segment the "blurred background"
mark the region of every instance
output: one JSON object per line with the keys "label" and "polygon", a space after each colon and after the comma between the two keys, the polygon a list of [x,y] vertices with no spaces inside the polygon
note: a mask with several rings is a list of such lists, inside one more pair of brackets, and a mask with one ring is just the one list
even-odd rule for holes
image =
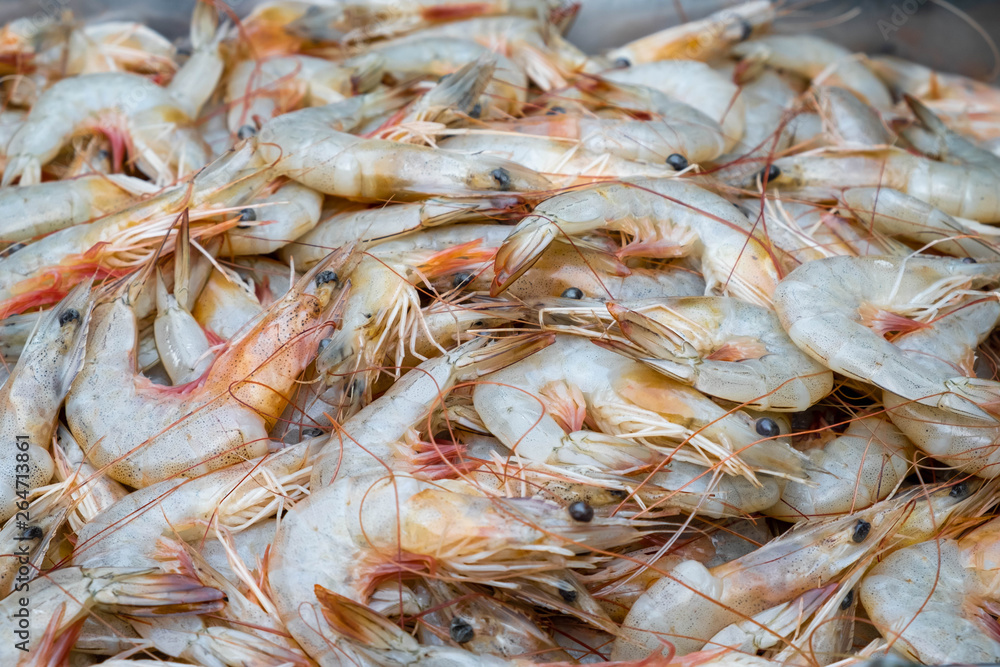
{"label": "blurred background", "polygon": [[[962,73],[983,80],[996,81],[1000,70],[1000,59],[995,42],[1000,40],[1000,0],[792,0],[777,3],[781,17],[775,28],[776,32],[814,32],[856,51],[891,54],[919,62],[939,70]],[[699,18],[737,3],[730,0],[581,0],[582,7],[568,37],[587,52],[597,52],[683,21]],[[81,19],[101,18],[142,21],[171,37],[185,37],[193,0],[0,0],[0,23],[24,16],[60,15],[66,9]],[[258,0],[233,0],[229,3],[240,16],[248,13]],[[333,4],[335,0],[326,0],[317,4]]]}

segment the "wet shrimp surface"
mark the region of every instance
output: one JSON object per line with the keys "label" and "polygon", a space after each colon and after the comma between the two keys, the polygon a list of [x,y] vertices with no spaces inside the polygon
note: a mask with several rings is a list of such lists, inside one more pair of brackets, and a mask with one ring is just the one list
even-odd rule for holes
{"label": "wet shrimp surface", "polygon": [[1000,87],[890,56],[861,54],[807,33],[783,4],[753,0],[598,53],[585,53],[564,36],[579,7],[563,0],[345,0],[337,2],[271,0],[233,12],[217,3],[197,3],[185,38],[174,42],[143,23],[29,16],[0,28],[0,448],[0,665],[322,665],[755,665],[999,664],[997,557],[1000,543],[1000,165]]}

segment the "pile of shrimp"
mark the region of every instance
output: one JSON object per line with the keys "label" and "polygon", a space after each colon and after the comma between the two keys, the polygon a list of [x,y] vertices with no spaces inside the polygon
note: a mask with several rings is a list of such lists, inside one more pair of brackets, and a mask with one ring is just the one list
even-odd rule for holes
{"label": "pile of shrimp", "polygon": [[858,54],[814,36],[782,33],[788,5],[754,0],[592,56],[562,37],[578,8],[558,0],[267,0],[243,16],[217,1],[196,4],[187,37],[174,43],[143,24],[30,17],[0,28],[0,483],[0,665],[344,666],[589,664],[707,666],[999,663],[1000,655],[1000,322],[1000,88],[890,57]]}

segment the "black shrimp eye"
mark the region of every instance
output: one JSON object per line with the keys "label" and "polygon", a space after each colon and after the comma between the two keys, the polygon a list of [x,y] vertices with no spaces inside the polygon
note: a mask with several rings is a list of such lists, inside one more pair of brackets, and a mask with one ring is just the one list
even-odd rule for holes
{"label": "black shrimp eye", "polygon": [[573,520],[586,523],[591,521],[594,516],[594,510],[589,504],[584,501],[576,501],[569,505],[568,510],[569,514]]}
{"label": "black shrimp eye", "polygon": [[578,599],[578,594],[576,590],[572,588],[570,584],[565,584],[566,587],[560,586],[558,590],[560,595],[565,602],[569,603],[573,603]]}
{"label": "black shrimp eye", "polygon": [[311,427],[310,428],[306,428],[301,431],[302,437],[317,437],[322,436],[324,432],[321,428]]}
{"label": "black shrimp eye", "polygon": [[325,338],[319,341],[318,347],[318,351],[321,352],[329,346],[331,342],[331,338]]}
{"label": "black shrimp eye", "polygon": [[6,257],[24,248],[26,244],[22,243],[14,243],[6,248],[2,251],[0,251],[0,257]]}
{"label": "black shrimp eye", "polygon": [[954,498],[959,499],[965,498],[968,494],[969,490],[968,483],[963,481],[953,486],[950,491],[949,495]]}
{"label": "black shrimp eye", "polygon": [[237,137],[241,140],[246,139],[253,136],[257,134],[257,129],[252,125],[246,124],[237,129]]}
{"label": "black shrimp eye", "polygon": [[111,158],[111,152],[106,149],[100,149],[96,155],[97,159],[106,160]]}
{"label": "black shrimp eye", "polygon": [[677,171],[681,171],[689,166],[688,160],[682,155],[678,153],[674,153],[667,157],[666,162],[670,167]]}
{"label": "black shrimp eye", "polygon": [[766,170],[762,170],[761,174],[763,179],[769,182],[775,180],[780,177],[781,173],[780,169],[777,165],[771,164]]}
{"label": "black shrimp eye", "polygon": [[765,437],[777,437],[780,433],[780,429],[777,423],[772,419],[765,417],[756,420],[755,429],[758,434]]}
{"label": "black shrimp eye", "polygon": [[844,610],[848,609],[853,602],[854,598],[854,589],[850,589],[845,596],[840,605],[840,609]]}
{"label": "black shrimp eye", "polygon": [[491,177],[495,180],[501,191],[507,191],[511,189],[512,185],[510,173],[505,168],[496,168],[491,173]]}
{"label": "black shrimp eye", "polygon": [[969,257],[962,258],[962,262],[966,264],[976,264],[977,260],[973,258]]}
{"label": "black shrimp eye", "polygon": [[462,289],[471,283],[474,278],[473,274],[466,272],[460,272],[453,277],[452,284],[453,288],[458,289]]}
{"label": "black shrimp eye", "polygon": [[626,68],[631,66],[631,63],[629,59],[624,57],[619,57],[613,62],[614,67],[619,68]]}
{"label": "black shrimp eye", "polygon": [[80,319],[80,315],[78,311],[74,309],[70,308],[62,312],[59,317],[59,323],[61,327],[71,322],[77,321]]}
{"label": "black shrimp eye", "polygon": [[557,105],[550,108],[546,113],[546,115],[555,115],[567,113],[566,112],[565,108]]}
{"label": "black shrimp eye", "polygon": [[582,290],[576,287],[570,287],[562,292],[561,297],[569,299],[579,300],[583,298],[584,294]]}
{"label": "black shrimp eye", "polygon": [[858,521],[854,528],[852,538],[855,543],[861,543],[866,539],[870,532],[871,528],[871,524],[863,520],[858,520]]}
{"label": "black shrimp eye", "polygon": [[468,115],[472,118],[477,119],[481,116],[482,110],[482,105],[477,102],[470,111]]}
{"label": "black shrimp eye", "polygon": [[251,208],[244,208],[239,211],[239,221],[244,222],[253,221],[257,221],[257,215],[255,210]]}
{"label": "black shrimp eye", "polygon": [[475,637],[475,632],[473,628],[468,622],[461,618],[455,616],[450,623],[449,632],[451,639],[457,643],[462,644],[470,642]]}
{"label": "black shrimp eye", "polygon": [[365,384],[364,380],[360,378],[355,378],[349,385],[346,391],[346,397],[349,399],[353,399],[363,394],[364,392]]}
{"label": "black shrimp eye", "polygon": [[338,283],[338,277],[336,273],[332,271],[326,270],[318,274],[315,281],[317,287],[325,284],[331,282]]}
{"label": "black shrimp eye", "polygon": [[753,26],[747,19],[740,17],[740,25],[741,29],[740,40],[741,42],[747,40],[751,35],[753,31]]}
{"label": "black shrimp eye", "polygon": [[24,538],[31,540],[36,540],[42,538],[45,532],[37,525],[33,525],[27,527],[23,535]]}

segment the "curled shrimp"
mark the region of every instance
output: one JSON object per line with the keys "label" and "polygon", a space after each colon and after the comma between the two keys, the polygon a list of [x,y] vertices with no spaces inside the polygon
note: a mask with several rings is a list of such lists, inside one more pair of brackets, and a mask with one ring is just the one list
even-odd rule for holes
{"label": "curled shrimp", "polygon": [[[310,362],[340,291],[334,271],[344,269],[350,252],[335,253],[303,277],[293,290],[241,331],[201,379],[180,389],[157,386],[135,372],[136,319],[127,289],[97,306],[84,366],[67,398],[67,424],[95,467],[106,467],[111,478],[134,487],[142,487],[176,475],[195,476],[266,452],[268,429],[280,414],[286,402],[285,394]],[[128,420],[128,427],[116,426],[118,415]],[[123,405],[135,406],[123,411]]]}
{"label": "curled shrimp", "polygon": [[833,374],[799,350],[784,332],[777,317],[771,310],[726,297],[682,297],[677,298],[631,302],[612,302],[607,305],[625,336],[640,348],[631,355],[667,376],[689,384],[707,394],[762,410],[801,411],[825,397],[833,388]]}
{"label": "curled shrimp", "polygon": [[778,279],[777,270],[763,243],[755,237],[749,220],[724,199],[691,183],[669,179],[629,181],[592,186],[558,195],[543,202],[517,225],[498,252],[495,261],[496,276],[490,292],[496,296],[528,269],[552,242],[564,234],[572,238],[599,229],[619,230],[636,237],[633,245],[627,246],[623,252],[635,255],[669,257],[687,254],[699,254],[707,292],[716,291],[730,293],[751,303],[769,306],[771,296]]}
{"label": "curled shrimp", "polygon": [[835,257],[813,261],[801,266],[786,277],[775,291],[775,309],[790,338],[807,354],[834,371],[876,386],[922,404],[974,417],[986,415],[976,403],[980,396],[972,392],[966,377],[943,379],[931,375],[915,366],[898,347],[879,335],[884,331],[912,330],[920,326],[907,318],[939,309],[953,298],[956,290],[979,288],[996,282],[1000,263],[969,264],[960,260],[917,256],[905,258],[883,257]]}

